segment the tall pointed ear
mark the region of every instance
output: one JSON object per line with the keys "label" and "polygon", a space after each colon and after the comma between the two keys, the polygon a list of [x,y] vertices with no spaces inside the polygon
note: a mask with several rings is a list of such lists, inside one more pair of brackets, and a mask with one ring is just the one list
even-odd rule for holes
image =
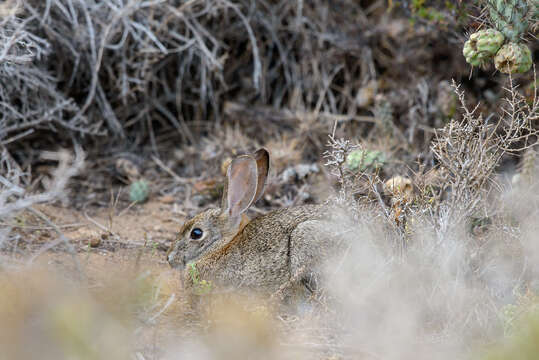
{"label": "tall pointed ear", "polygon": [[255,196],[253,200],[253,204],[255,202],[262,196],[265,186],[269,171],[270,160],[269,153],[266,149],[262,148],[254,152],[253,156],[256,161],[257,169],[257,187]]}
{"label": "tall pointed ear", "polygon": [[231,162],[227,171],[227,179],[226,190],[223,195],[223,204],[222,211],[230,217],[234,219],[239,217],[242,213],[246,211],[253,202],[257,188],[258,173],[256,160],[251,155],[244,155],[236,158]]}

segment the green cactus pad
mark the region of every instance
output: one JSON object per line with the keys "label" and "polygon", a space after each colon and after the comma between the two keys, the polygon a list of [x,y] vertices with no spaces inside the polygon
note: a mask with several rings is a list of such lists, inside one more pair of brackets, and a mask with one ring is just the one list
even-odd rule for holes
{"label": "green cactus pad", "polygon": [[139,180],[133,183],[132,183],[130,187],[129,192],[130,201],[134,202],[141,203],[146,201],[149,195],[150,190],[148,182],[144,180]]}
{"label": "green cactus pad", "polygon": [[465,57],[467,62],[474,66],[479,66],[487,60],[495,55],[502,45],[504,41],[504,37],[502,33],[493,29],[488,29],[484,30],[481,30],[471,35],[468,41],[464,45],[463,50],[463,54]]}
{"label": "green cactus pad", "polygon": [[466,62],[474,66],[479,66],[485,62],[488,58],[489,57],[485,57],[482,53],[478,52],[474,43],[472,40],[469,40],[465,42],[463,49],[463,54],[466,60]]}
{"label": "green cactus pad", "polygon": [[504,37],[502,33],[494,29],[484,29],[486,30],[481,30],[471,35],[469,39],[474,39],[476,43],[476,47],[477,51],[484,53],[490,56],[496,55],[495,54],[503,44],[504,40]]}
{"label": "green cactus pad", "polygon": [[531,52],[527,45],[515,43],[508,43],[500,48],[494,59],[496,69],[501,72],[506,74],[521,73],[527,72],[532,67],[532,59]]}
{"label": "green cactus pad", "polygon": [[360,171],[364,171],[370,168],[378,168],[384,165],[386,161],[385,155],[382,151],[374,150],[356,150],[348,154],[346,161],[347,166],[350,170],[355,171],[359,169]]}

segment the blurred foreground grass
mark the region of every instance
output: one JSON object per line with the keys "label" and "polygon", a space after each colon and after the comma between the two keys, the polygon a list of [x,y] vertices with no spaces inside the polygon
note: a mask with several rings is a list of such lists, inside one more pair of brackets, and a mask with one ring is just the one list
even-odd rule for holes
{"label": "blurred foreground grass", "polygon": [[275,318],[270,308],[250,299],[236,297],[230,294],[203,299],[195,314],[188,314],[182,306],[182,301],[170,294],[177,291],[170,286],[169,279],[144,272],[134,273],[101,269],[109,276],[97,279],[96,274],[90,274],[92,281],[70,279],[47,264],[0,273],[0,359],[55,359],[77,359],[86,360],[109,359],[184,359],[279,358]]}
{"label": "blurred foreground grass", "polygon": [[61,279],[48,269],[37,267],[32,269],[0,274],[0,347],[2,351],[1,358],[8,359],[129,359],[130,335],[133,325],[129,315],[129,306],[116,306],[120,304],[127,305],[135,302],[120,289],[123,287],[107,287],[107,292],[116,300],[114,304],[103,299],[99,299],[79,284]]}
{"label": "blurred foreground grass", "polygon": [[534,360],[539,359],[539,312],[530,314],[520,321],[513,334],[512,334],[501,343],[493,345],[486,350],[486,355],[481,358],[484,360]]}

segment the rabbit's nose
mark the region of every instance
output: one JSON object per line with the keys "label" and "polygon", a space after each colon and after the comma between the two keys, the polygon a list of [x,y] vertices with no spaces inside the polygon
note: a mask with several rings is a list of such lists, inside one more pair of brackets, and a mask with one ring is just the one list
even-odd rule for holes
{"label": "rabbit's nose", "polygon": [[185,265],[185,259],[186,258],[177,256],[176,252],[174,251],[167,255],[167,260],[169,264],[172,268],[183,268]]}

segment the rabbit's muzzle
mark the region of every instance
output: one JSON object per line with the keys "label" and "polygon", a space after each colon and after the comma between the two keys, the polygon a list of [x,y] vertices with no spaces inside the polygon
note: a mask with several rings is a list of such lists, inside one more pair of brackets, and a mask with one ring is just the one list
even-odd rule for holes
{"label": "rabbit's muzzle", "polygon": [[169,264],[172,268],[176,268],[183,269],[185,266],[186,261],[185,260],[185,256],[180,256],[182,255],[178,254],[178,249],[173,246],[169,251],[168,255],[167,256],[167,260]]}

